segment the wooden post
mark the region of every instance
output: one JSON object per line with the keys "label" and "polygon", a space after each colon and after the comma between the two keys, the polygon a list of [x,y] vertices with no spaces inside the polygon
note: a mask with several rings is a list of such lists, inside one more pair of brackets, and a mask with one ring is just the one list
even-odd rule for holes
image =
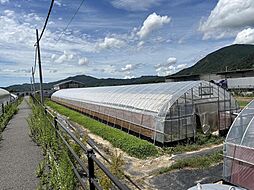
{"label": "wooden post", "polygon": [[35,86],[34,72],[35,73],[33,66],[32,69],[32,77],[33,87],[33,91],[35,95],[35,89],[36,91]]}

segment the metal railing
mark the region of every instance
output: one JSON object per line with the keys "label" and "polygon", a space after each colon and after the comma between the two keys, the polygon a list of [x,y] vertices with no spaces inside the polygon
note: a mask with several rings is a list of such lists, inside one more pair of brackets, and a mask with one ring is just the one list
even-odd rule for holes
{"label": "metal railing", "polygon": [[[72,131],[61,122],[62,119],[58,118],[58,117],[53,115],[49,109],[41,104],[35,97],[31,95],[34,102],[35,103],[43,108],[45,115],[49,121],[52,126],[55,130],[57,138],[61,139],[61,140],[68,150],[75,161],[74,164],[69,158],[69,162],[72,167],[74,173],[80,185],[84,189],[96,190],[95,189],[101,190],[103,189],[100,185],[96,176],[95,175],[95,166],[97,166],[110,180],[116,189],[125,190],[130,189],[124,184],[115,176],[111,173],[109,169],[96,157],[95,152],[101,156],[106,162],[111,163],[107,158],[100,153],[98,149],[94,145],[90,138],[87,141],[88,145],[92,148],[88,148]],[[86,155],[87,159],[87,163],[80,159],[80,158],[71,146],[63,135],[66,135],[79,146]],[[87,180],[89,184],[89,189],[86,184]]]}

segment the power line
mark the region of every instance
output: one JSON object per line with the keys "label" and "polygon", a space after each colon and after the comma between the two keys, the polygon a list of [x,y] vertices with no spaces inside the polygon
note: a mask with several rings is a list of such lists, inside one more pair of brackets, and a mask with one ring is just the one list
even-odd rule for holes
{"label": "power line", "polygon": [[57,39],[55,44],[57,44],[60,40],[63,35],[68,28],[71,23],[77,14],[79,10],[84,2],[84,0],[82,0],[79,6],[72,17],[71,18],[66,26],[60,35],[58,39]]}
{"label": "power line", "polygon": [[[52,0],[50,5],[48,13],[43,27],[42,31],[40,35],[39,40],[40,41],[46,28],[49,18],[50,14],[52,10],[52,8],[54,4],[54,0]],[[37,43],[36,41],[35,46]]]}

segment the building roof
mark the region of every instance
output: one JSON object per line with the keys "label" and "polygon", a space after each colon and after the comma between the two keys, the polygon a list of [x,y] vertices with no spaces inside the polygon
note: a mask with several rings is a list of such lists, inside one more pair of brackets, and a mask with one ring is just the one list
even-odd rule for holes
{"label": "building roof", "polygon": [[254,69],[241,69],[243,70],[238,69],[240,70],[235,70],[225,71],[219,72],[216,74],[220,75],[224,74],[222,75],[226,74],[241,73],[250,72],[254,71]]}

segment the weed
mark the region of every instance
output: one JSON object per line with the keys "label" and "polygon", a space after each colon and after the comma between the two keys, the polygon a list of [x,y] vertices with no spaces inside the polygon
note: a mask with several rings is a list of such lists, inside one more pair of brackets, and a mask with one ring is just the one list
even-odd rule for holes
{"label": "weed", "polygon": [[57,189],[64,190],[75,189],[76,183],[75,177],[71,166],[69,162],[70,158],[68,152],[63,144],[57,138],[55,130],[46,117],[43,110],[38,106],[32,105],[32,113],[29,118],[28,121],[30,127],[30,131],[31,135],[37,144],[39,144],[42,148],[45,156],[43,161],[38,165],[36,172],[37,176],[40,177],[40,183],[37,189]]}
{"label": "weed", "polygon": [[173,170],[177,170],[187,168],[195,168],[200,169],[207,168],[215,164],[220,163],[223,159],[222,151],[218,151],[206,156],[205,156],[189,158],[178,160],[170,166],[165,168],[162,168],[159,172],[159,174],[161,174],[169,172]]}

